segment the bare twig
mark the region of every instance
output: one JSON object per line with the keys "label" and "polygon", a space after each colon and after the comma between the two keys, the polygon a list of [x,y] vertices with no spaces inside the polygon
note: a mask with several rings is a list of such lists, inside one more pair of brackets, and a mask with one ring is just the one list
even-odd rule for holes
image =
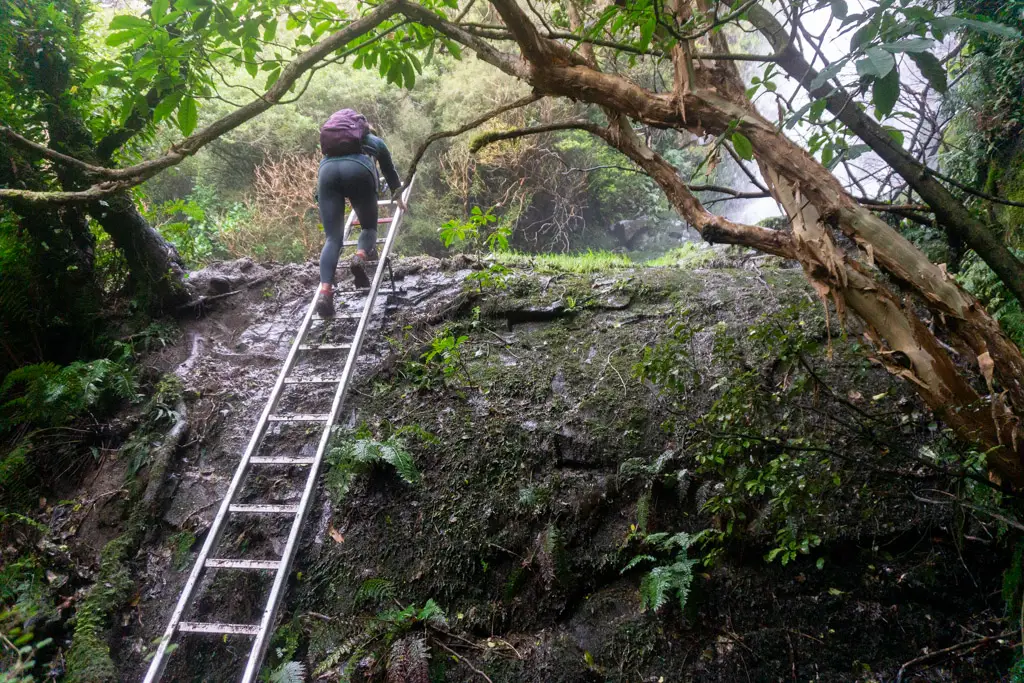
{"label": "bare twig", "polygon": [[457,653],[439,640],[435,640],[434,642],[457,659],[456,661],[463,663],[474,672],[483,678],[489,683],[493,683],[492,679],[485,673],[478,669],[464,656]]}
{"label": "bare twig", "polygon": [[[975,640],[964,642],[923,655],[904,663],[899,670],[896,677],[896,683],[902,683],[904,674],[908,668],[942,656],[955,653],[959,651],[963,650],[962,654],[966,654],[975,650],[993,641],[997,642],[1014,634],[1014,631],[1010,631],[996,636],[989,636]],[[1016,647],[1017,644],[1009,645],[998,643],[1006,647]]]}

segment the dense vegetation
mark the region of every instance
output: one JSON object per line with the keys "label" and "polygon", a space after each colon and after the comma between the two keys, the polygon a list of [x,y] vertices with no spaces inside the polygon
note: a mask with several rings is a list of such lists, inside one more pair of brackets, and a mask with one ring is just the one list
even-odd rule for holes
{"label": "dense vegetation", "polygon": [[[186,273],[227,258],[302,264],[319,254],[323,237],[314,197],[318,125],[342,105],[364,111],[392,149],[404,181],[416,161],[415,201],[399,242],[402,255],[496,252],[466,285],[479,293],[507,288],[512,268],[607,271],[639,265],[696,267],[712,257],[679,242],[694,229],[707,241],[760,250],[801,265],[829,315],[865,333],[863,352],[907,383],[934,412],[910,418],[935,440],[924,465],[956,478],[955,503],[993,530],[992,551],[1007,557],[1007,630],[1020,625],[1019,491],[1024,482],[1019,422],[1024,400],[1024,227],[1024,1],[960,0],[954,3],[879,2],[856,12],[843,1],[706,5],[682,2],[487,2],[281,3],[270,0],[156,0],[133,10],[80,0],[0,0],[0,406],[0,546],[31,549],[4,554],[0,577],[0,681],[26,681],[56,660],[46,632],[64,629],[47,582],[47,567],[70,559],[44,544],[46,498],[114,452],[128,461],[126,534],[106,551],[106,587],[90,591],[78,611],[71,667],[115,677],[109,653],[93,660],[107,614],[129,594],[128,566],[141,544],[163,471],[151,465],[186,419],[181,388],[138,359],[178,341],[177,320],[203,311]],[[845,493],[822,446],[794,420],[785,432],[768,430],[778,406],[797,406],[807,391],[829,391],[806,358],[821,342],[802,335],[812,309],[792,306],[750,332],[751,349],[716,336],[712,353],[725,367],[720,392],[697,422],[664,426],[686,434],[697,471],[725,487],[703,502],[718,526],[701,536],[647,534],[635,559],[647,608],[686,603],[696,558],[712,564],[752,509],[768,500],[764,521],[777,535],[766,559],[786,563],[822,542],[821,501]],[[695,329],[680,310],[661,343],[636,352],[637,376],[677,403],[702,388],[690,370]],[[459,337],[452,336],[410,366],[422,391],[443,387],[456,375]],[[363,440],[354,451],[336,454],[347,476],[380,459],[415,474],[388,441]],[[416,650],[408,624],[443,614],[428,605],[390,614],[387,642]],[[756,365],[774,358],[794,370],[784,386],[767,386]],[[918,460],[919,452],[892,450],[904,465]],[[848,427],[867,444],[871,426]]]}

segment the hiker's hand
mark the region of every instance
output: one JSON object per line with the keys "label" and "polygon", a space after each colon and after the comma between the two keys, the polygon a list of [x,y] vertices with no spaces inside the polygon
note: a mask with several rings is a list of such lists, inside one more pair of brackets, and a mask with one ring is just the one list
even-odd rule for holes
{"label": "hiker's hand", "polygon": [[407,210],[407,206],[404,200],[400,194],[394,200],[403,213]]}

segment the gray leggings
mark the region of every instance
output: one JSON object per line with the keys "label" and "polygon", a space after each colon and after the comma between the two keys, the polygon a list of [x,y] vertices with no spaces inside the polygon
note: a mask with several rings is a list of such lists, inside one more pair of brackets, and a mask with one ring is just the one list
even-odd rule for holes
{"label": "gray leggings", "polygon": [[319,169],[318,180],[319,212],[326,238],[320,259],[320,279],[322,283],[334,283],[336,269],[343,243],[344,213],[346,199],[350,200],[361,226],[357,248],[371,255],[376,244],[378,212],[377,178],[366,166],[354,159],[340,159],[322,164]]}

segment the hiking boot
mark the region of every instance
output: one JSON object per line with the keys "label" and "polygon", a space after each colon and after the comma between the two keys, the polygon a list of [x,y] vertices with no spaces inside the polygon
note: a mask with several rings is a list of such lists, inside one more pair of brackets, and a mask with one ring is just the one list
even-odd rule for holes
{"label": "hiking boot", "polygon": [[322,318],[333,318],[335,311],[333,297],[333,291],[325,291],[321,290],[317,296],[314,312]]}
{"label": "hiking boot", "polygon": [[368,288],[370,285],[370,280],[366,272],[365,265],[369,262],[378,260],[377,250],[374,248],[368,256],[363,250],[357,250],[351,260],[350,266],[353,276],[354,282],[357,288]]}

